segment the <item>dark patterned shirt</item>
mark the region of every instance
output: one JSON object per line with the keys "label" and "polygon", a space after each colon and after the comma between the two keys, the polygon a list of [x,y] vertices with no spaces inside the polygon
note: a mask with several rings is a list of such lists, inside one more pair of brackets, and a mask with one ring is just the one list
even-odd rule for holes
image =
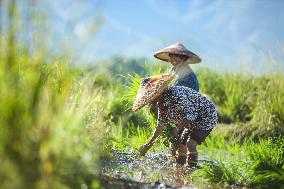
{"label": "dark patterned shirt", "polygon": [[158,102],[158,124],[164,125],[168,123],[173,124],[179,124],[182,120],[186,118],[187,120],[191,121],[196,129],[205,130],[209,130],[216,126],[217,122],[217,112],[214,104],[210,100],[203,96],[198,92],[194,91],[194,90],[187,87],[177,86],[172,86],[164,91],[161,98]]}

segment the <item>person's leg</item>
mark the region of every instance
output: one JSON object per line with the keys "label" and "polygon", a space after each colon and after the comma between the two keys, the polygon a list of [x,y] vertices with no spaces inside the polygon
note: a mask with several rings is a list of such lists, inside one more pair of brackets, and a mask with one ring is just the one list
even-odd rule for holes
{"label": "person's leg", "polygon": [[205,140],[206,138],[210,133],[212,129],[208,130],[204,130],[194,129],[193,130],[190,134],[190,138],[187,140],[188,158],[188,166],[191,167],[196,167],[198,162],[198,154],[196,146],[202,144]]}
{"label": "person's leg", "polygon": [[180,135],[181,140],[181,144],[178,149],[178,153],[176,161],[178,165],[184,165],[186,163],[187,153],[187,148],[186,143],[188,139],[189,135],[189,131],[190,132],[188,129],[184,129],[182,133]]}
{"label": "person's leg", "polygon": [[175,156],[176,154],[177,149],[179,148],[180,144],[181,140],[180,142],[181,135],[183,131],[183,128],[182,128],[178,126],[177,126],[173,128],[172,127],[171,133],[171,137],[170,152],[172,156]]}
{"label": "person's leg", "polygon": [[173,129],[172,127],[171,133],[171,137],[170,150],[170,154],[173,156],[177,155],[176,154],[176,146],[175,141],[178,137],[178,132],[175,126]]}
{"label": "person's leg", "polygon": [[198,159],[198,154],[197,149],[196,147],[198,143],[193,139],[188,139],[187,143],[188,155],[188,166],[191,167],[195,167],[197,165]]}
{"label": "person's leg", "polygon": [[185,144],[181,144],[177,151],[178,153],[177,157],[176,162],[178,165],[184,165],[186,163],[187,155],[187,148]]}

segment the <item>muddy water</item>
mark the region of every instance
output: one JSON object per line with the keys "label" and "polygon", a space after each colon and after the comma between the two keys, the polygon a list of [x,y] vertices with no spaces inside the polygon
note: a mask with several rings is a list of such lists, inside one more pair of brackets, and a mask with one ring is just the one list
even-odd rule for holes
{"label": "muddy water", "polygon": [[[181,167],[177,168],[173,158],[168,153],[164,152],[155,153],[148,154],[144,157],[140,157],[133,153],[124,153],[116,151],[113,158],[103,163],[103,169],[102,174],[106,179],[106,184],[108,179],[115,179],[109,182],[117,183],[116,182],[120,183],[116,188],[197,188],[192,182],[190,174],[194,170],[191,170],[185,167]],[[129,182],[130,187],[126,184],[120,182]]]}

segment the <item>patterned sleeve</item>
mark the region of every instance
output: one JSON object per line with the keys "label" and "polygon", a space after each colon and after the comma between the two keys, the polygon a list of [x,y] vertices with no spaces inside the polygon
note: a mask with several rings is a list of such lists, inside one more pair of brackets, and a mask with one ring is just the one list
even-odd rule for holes
{"label": "patterned sleeve", "polygon": [[196,120],[197,116],[197,112],[195,107],[193,103],[193,101],[190,101],[187,94],[189,92],[183,89],[181,89],[179,93],[180,93],[182,106],[183,106],[183,111],[185,114],[184,118],[185,118],[190,121],[192,121]]}
{"label": "patterned sleeve", "polygon": [[166,118],[162,112],[161,113],[159,109],[158,112],[158,114],[157,125],[161,125],[165,126],[167,123],[167,122]]}

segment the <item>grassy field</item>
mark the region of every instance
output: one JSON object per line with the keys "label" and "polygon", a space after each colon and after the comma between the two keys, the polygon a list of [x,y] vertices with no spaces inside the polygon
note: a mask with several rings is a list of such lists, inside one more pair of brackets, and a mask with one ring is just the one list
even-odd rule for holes
{"label": "grassy field", "polygon": [[[100,89],[93,86],[94,76],[87,76],[81,77],[78,71],[70,68],[63,63],[55,63],[43,64],[41,60],[35,61],[31,60],[23,55],[19,59],[15,59],[12,66],[7,69],[5,60],[1,59],[0,82],[1,97],[0,95],[0,108],[1,114],[0,123],[1,127],[0,140],[0,155],[2,162],[0,173],[0,188],[21,188],[25,186],[29,188],[43,188],[50,187],[61,188],[66,186],[75,187],[80,187],[81,183],[87,182],[87,175],[96,175],[99,169],[98,165],[96,161],[98,157],[97,152],[101,147],[102,137],[98,134],[103,126],[106,124],[103,116],[108,113],[98,107],[98,103],[107,98]],[[101,106],[106,106],[102,102]]]}
{"label": "grassy field", "polygon": [[[219,73],[206,69],[200,69],[196,71],[201,85],[201,91],[209,95],[219,109],[219,124],[206,141],[198,148],[206,158],[216,163],[204,164],[203,168],[195,173],[189,178],[199,182],[217,183],[222,186],[230,185],[265,188],[280,188],[284,182],[284,172],[283,126],[283,87],[284,89],[283,75],[279,74],[267,76],[256,77],[244,75],[236,75],[228,73]],[[107,146],[110,151],[118,149],[127,152],[136,152],[139,147],[147,141],[156,125],[156,120],[147,107],[140,112],[134,113],[130,112],[131,103],[135,97],[141,76],[137,75],[133,75],[125,79],[132,82],[126,84],[127,91],[120,95],[124,97],[122,101],[115,103],[113,110],[115,115],[119,115],[119,112],[124,112],[116,120],[110,131],[111,136]],[[168,141],[166,131],[151,151],[156,151],[167,150]],[[158,70],[148,75],[159,73],[160,70]]]}
{"label": "grassy field", "polygon": [[[21,23],[21,15],[17,15],[13,3],[5,3],[9,5],[8,16],[0,18],[7,21],[5,27],[0,23],[0,133],[0,158],[1,162],[0,177],[0,188],[48,188],[101,188],[100,181],[101,161],[111,159],[115,151],[138,153],[137,149],[147,141],[156,125],[156,120],[147,107],[136,113],[132,112],[131,108],[141,77],[161,73],[169,69],[168,65],[160,62],[150,63],[144,58],[136,58],[116,57],[89,67],[74,67],[70,61],[70,55],[64,55],[58,56],[49,54],[45,48],[31,49],[27,44],[19,42],[21,30],[17,27],[17,23]],[[215,184],[221,187],[228,185],[246,186],[260,188],[284,188],[284,143],[283,139],[284,129],[284,75],[280,72],[269,75],[253,76],[243,74],[223,73],[201,68],[195,70],[200,84],[201,92],[207,94],[214,102],[218,108],[220,123],[199,150],[211,163],[204,163],[202,168],[189,177],[195,182]],[[151,151],[167,150],[168,142],[166,131]]]}
{"label": "grassy field", "polygon": [[[0,150],[1,157],[3,161],[0,173],[0,188],[19,188],[23,185],[33,188],[42,188],[46,186],[72,188],[84,185],[99,187],[98,175],[100,168],[100,159],[110,157],[115,150],[134,152],[149,138],[156,124],[156,120],[147,107],[136,114],[130,110],[141,76],[119,73],[112,73],[113,77],[109,77],[103,72],[97,72],[97,68],[79,69],[64,63],[64,59],[55,59],[46,64],[43,59],[31,58],[24,53],[14,57],[12,63],[7,61],[7,57],[1,55],[0,86],[1,91],[0,102],[1,117]],[[201,91],[209,95],[218,107],[220,124],[204,144],[199,147],[206,157],[217,163],[205,165],[191,177],[197,181],[204,181],[222,184],[278,188],[283,185],[283,119],[284,115],[282,98],[284,94],[284,84],[282,75],[276,75],[256,77],[218,73],[205,69],[196,70],[201,86]],[[149,65],[143,67],[144,76],[166,71],[166,67],[160,64],[161,69],[157,69],[157,64]],[[167,150],[168,141],[165,133],[152,150]]]}

